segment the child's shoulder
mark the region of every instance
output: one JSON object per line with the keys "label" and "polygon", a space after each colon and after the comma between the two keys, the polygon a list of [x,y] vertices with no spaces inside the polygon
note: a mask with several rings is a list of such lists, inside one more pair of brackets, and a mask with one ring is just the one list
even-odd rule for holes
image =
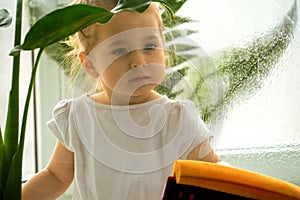
{"label": "child's shoulder", "polygon": [[190,110],[189,109],[195,110],[193,109],[197,109],[195,103],[192,101],[188,99],[170,99],[168,98],[167,102],[166,100],[167,104],[175,105],[176,106],[180,106],[182,108]]}
{"label": "child's shoulder", "polygon": [[60,100],[54,107],[52,111],[53,115],[54,116],[59,115],[65,113],[69,113],[72,106],[75,102],[79,102],[84,100],[85,96],[80,96],[80,97],[65,99]]}
{"label": "child's shoulder", "polygon": [[59,114],[67,112],[69,110],[70,104],[72,101],[72,99],[65,99],[61,100],[57,103],[56,104],[53,109],[52,111],[53,115],[59,115]]}

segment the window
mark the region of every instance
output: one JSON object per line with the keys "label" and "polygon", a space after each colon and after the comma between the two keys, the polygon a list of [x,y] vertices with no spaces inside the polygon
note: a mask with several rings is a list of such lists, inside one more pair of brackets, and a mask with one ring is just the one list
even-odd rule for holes
{"label": "window", "polygon": [[[292,182],[300,186],[300,172],[298,166],[300,162],[300,127],[297,125],[300,118],[300,95],[299,91],[300,83],[299,78],[300,72],[299,67],[300,61],[299,57],[300,49],[300,45],[299,24],[294,24],[293,37],[289,43],[287,49],[272,68],[268,76],[260,78],[261,87],[250,94],[243,94],[237,97],[237,100],[229,108],[225,118],[222,123],[223,126],[215,148],[224,160],[235,166],[244,168]],[[248,0],[244,1],[232,0],[219,1],[197,0],[189,0],[181,11],[183,15],[188,14],[194,19],[200,20],[193,27],[199,29],[199,34],[194,39],[212,56],[218,51],[223,51],[233,46],[235,47],[244,48],[252,42],[254,38],[269,34],[275,27],[279,25],[291,8],[293,7],[294,1],[279,1],[275,0],[259,1]],[[274,33],[273,38],[277,37]],[[299,12],[297,14],[299,18]]]}

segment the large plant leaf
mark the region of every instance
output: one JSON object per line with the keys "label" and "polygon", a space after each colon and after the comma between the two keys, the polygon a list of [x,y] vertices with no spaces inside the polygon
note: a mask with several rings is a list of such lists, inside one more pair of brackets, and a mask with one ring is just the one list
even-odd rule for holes
{"label": "large plant leaf", "polygon": [[[4,145],[3,141],[2,132],[1,125],[0,127],[0,145]],[[1,153],[1,152],[0,151],[0,153]]]}
{"label": "large plant leaf", "polygon": [[4,167],[5,157],[5,147],[3,141],[1,127],[0,129],[0,197],[4,196],[3,195],[4,190],[5,186],[5,183],[3,177],[4,173],[4,169],[5,165]]}
{"label": "large plant leaf", "polygon": [[151,2],[151,0],[119,0],[119,1],[117,5],[112,11],[114,13],[116,13],[126,11],[135,11],[140,12],[140,13],[145,11],[149,6]]}
{"label": "large plant leaf", "polygon": [[149,6],[151,2],[158,2],[166,8],[169,14],[170,14],[173,16],[182,6],[186,1],[187,0],[119,0],[117,6],[111,11],[115,13],[125,11],[133,11],[142,12],[146,10]]}
{"label": "large plant leaf", "polygon": [[0,9],[0,27],[7,27],[11,24],[12,20],[12,18],[8,11],[5,9]]}
{"label": "large plant leaf", "polygon": [[[7,149],[8,157],[12,158],[12,156],[15,152],[17,148],[18,142],[18,130],[19,122],[18,118],[19,114],[19,104],[18,106],[19,100],[19,96],[18,92],[19,88],[18,85],[14,85],[16,86],[13,86],[9,94],[9,101],[7,114],[6,125],[5,130],[4,143]],[[13,68],[13,73],[17,74],[19,73],[19,69],[15,69],[18,67]],[[16,84],[19,84],[19,81],[16,78],[12,81]]]}
{"label": "large plant leaf", "polygon": [[[18,55],[13,57],[13,65],[12,80],[11,89],[9,94],[9,98],[7,116],[5,130],[4,141],[4,145],[5,145],[8,162],[8,164],[11,160],[17,149],[18,144],[19,122],[19,81],[20,61],[20,55]],[[21,37],[22,19],[22,0],[18,0],[16,6],[17,6],[16,13],[16,18],[19,20],[16,20],[15,27],[15,32],[14,45],[16,46],[20,44]]]}
{"label": "large plant leaf", "polygon": [[26,35],[25,40],[23,44],[13,49],[12,54],[17,53],[21,50],[32,50],[38,48],[44,48],[54,43],[62,40],[68,36],[83,29],[92,24],[97,23],[106,23],[112,18],[114,14],[105,9],[99,7],[80,4],[76,5],[68,6],[64,8],[56,10],[45,16],[36,22]]}
{"label": "large plant leaf", "polygon": [[153,0],[154,2],[158,2],[164,6],[168,11],[174,14],[180,9],[187,0]]}
{"label": "large plant leaf", "polygon": [[21,193],[22,173],[22,155],[21,153],[17,151],[12,160],[10,169],[8,173],[8,176],[3,197],[4,200],[16,199],[15,200],[21,199]]}

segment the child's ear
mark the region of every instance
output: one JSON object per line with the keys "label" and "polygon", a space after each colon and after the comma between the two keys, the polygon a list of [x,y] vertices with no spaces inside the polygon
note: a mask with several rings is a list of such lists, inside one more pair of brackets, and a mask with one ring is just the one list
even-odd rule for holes
{"label": "child's ear", "polygon": [[85,52],[80,52],[79,54],[79,58],[81,65],[86,73],[92,77],[95,78],[99,77],[99,73],[98,73],[93,65],[92,61],[88,59]]}

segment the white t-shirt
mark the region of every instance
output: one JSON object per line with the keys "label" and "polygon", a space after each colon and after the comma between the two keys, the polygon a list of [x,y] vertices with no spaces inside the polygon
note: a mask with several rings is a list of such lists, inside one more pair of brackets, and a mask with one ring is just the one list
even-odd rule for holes
{"label": "white t-shirt", "polygon": [[73,199],[88,200],[142,200],[160,200],[167,177],[171,175],[174,161],[178,159],[186,159],[188,153],[200,143],[210,137],[209,131],[201,118],[195,105],[190,100],[170,100],[165,96],[145,103],[126,106],[116,106],[100,104],[90,99],[86,94],[75,99],[63,100],[56,105],[53,111],[53,119],[49,121],[48,125],[61,143],[74,153],[75,182]]}

